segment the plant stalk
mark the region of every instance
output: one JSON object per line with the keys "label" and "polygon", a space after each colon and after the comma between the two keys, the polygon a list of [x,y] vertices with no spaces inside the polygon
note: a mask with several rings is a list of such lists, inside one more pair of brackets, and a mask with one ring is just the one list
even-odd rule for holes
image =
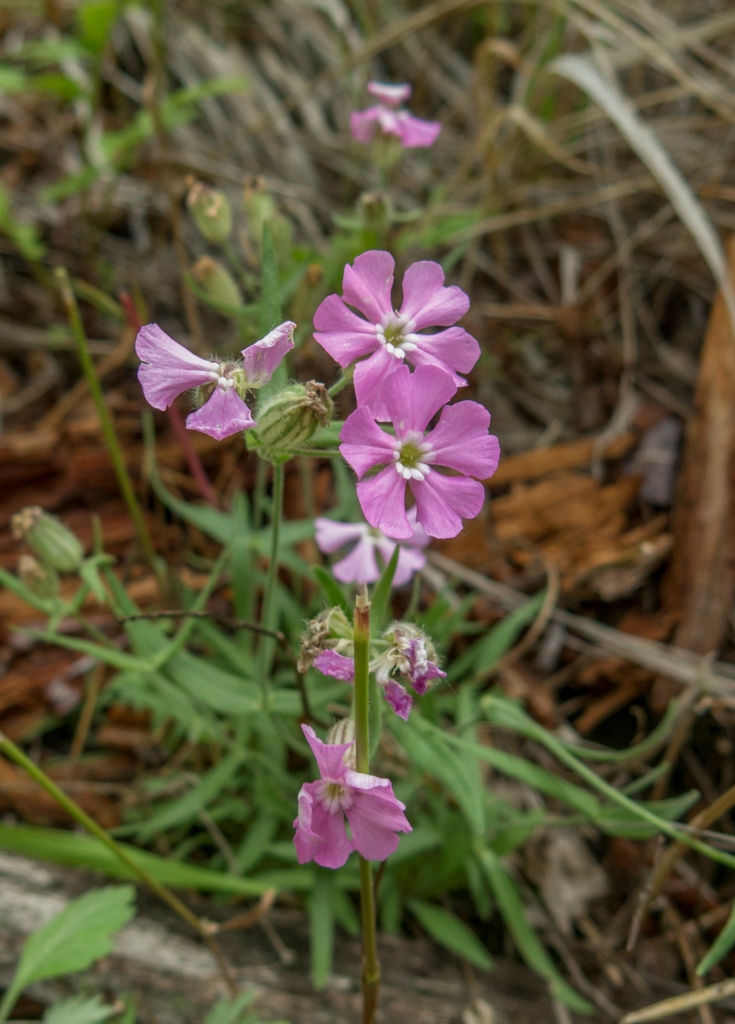
{"label": "plant stalk", "polygon": [[79,361],[101,423],[103,434],[113,465],[119,486],[131,517],[142,549],[157,578],[160,574],[155,549],[126,464],[104,396],[89,349],[86,335],[66,267],[57,267],[54,272],[75,340]]}
{"label": "plant stalk", "polygon": [[[273,468],[273,493],[272,502],[270,559],[263,600],[261,623],[264,629],[270,632],[275,630],[277,614],[276,601],[280,532],[283,510],[284,484],[284,464],[275,464]],[[271,635],[263,634],[259,651],[259,674],[262,685],[267,691],[275,645]]]}
{"label": "plant stalk", "polygon": [[[370,629],[370,603],[365,590],[357,596],[354,615],[354,658],[355,662],[354,701],[356,768],[358,772],[368,774],[370,766],[369,705],[369,651]],[[377,954],[375,901],[371,862],[360,856],[360,883],[363,950],[362,957],[363,1024],[374,1024],[380,983],[380,967]]]}
{"label": "plant stalk", "polygon": [[344,370],[342,374],[334,384],[327,390],[330,397],[333,397],[351,383],[354,375],[354,364]]}

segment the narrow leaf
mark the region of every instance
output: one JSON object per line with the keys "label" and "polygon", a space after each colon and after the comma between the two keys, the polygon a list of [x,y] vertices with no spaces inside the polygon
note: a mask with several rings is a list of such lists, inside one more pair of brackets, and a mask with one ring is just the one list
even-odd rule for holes
{"label": "narrow leaf", "polygon": [[313,567],[313,573],[331,605],[340,607],[345,614],[350,618],[352,614],[345,596],[341,588],[328,570],[320,566]]}
{"label": "narrow leaf", "polygon": [[311,969],[314,988],[318,991],[324,988],[332,969],[334,945],[334,913],[332,903],[332,893],[334,877],[333,872],[318,868],[314,888],[309,903]]}
{"label": "narrow leaf", "polygon": [[205,1019],[204,1024],[239,1024],[246,1009],[252,1005],[258,993],[256,989],[250,989],[231,999],[224,997],[217,1002]]}
{"label": "narrow leaf", "polygon": [[492,959],[474,932],[454,914],[434,904],[415,899],[408,901],[409,908],[430,936],[439,944],[450,951],[462,957],[480,969],[489,970],[492,966]]}
{"label": "narrow leaf", "polygon": [[400,549],[396,543],[393,553],[372,593],[371,604],[371,631],[375,636],[382,629],[389,607],[390,592],[397,565]]}
{"label": "narrow leaf", "polygon": [[100,996],[87,997],[83,996],[75,996],[55,1003],[45,1011],[43,1019],[44,1024],[98,1024],[111,1018],[118,1014],[118,1009],[103,1002]]}

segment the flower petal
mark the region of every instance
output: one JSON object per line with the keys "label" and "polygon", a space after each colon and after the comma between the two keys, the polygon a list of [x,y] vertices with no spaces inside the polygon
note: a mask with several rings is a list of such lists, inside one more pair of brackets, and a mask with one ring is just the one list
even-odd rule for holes
{"label": "flower petal", "polygon": [[474,518],[481,510],[485,494],[483,484],[467,477],[444,476],[433,470],[423,481],[411,480],[411,488],[416,500],[418,519],[429,536],[444,539],[456,536],[462,530],[462,518]]}
{"label": "flower petal", "polygon": [[411,547],[425,547],[430,543],[430,539],[424,531],[421,525],[417,520],[417,511],[415,505],[407,511],[407,517],[414,531],[413,536],[404,543]]}
{"label": "flower petal", "polygon": [[354,411],[345,421],[340,434],[340,451],[343,457],[360,477],[374,466],[393,462],[394,439],[379,427],[367,408],[361,408]]}
{"label": "flower petal", "polygon": [[345,367],[357,359],[374,351],[379,346],[375,326],[352,312],[338,295],[334,294],[326,297],[318,307],[314,316],[314,336],[317,341],[341,367]]}
{"label": "flower petal", "polygon": [[317,517],[314,522],[315,528],[315,537],[317,545],[322,552],[326,554],[333,553],[345,544],[365,537],[368,529],[364,523],[346,523],[334,521],[325,517]]}
{"label": "flower petal", "polygon": [[465,314],[469,308],[470,302],[468,296],[457,286],[443,287],[445,275],[440,265],[432,261],[418,261],[407,268],[403,280],[403,302],[400,312],[401,316],[413,321],[415,331],[431,326],[451,326]]}
{"label": "flower petal", "polygon": [[413,532],[405,511],[405,497],[406,481],[397,471],[393,463],[387,466],[376,475],[357,484],[357,494],[365,517],[370,525],[380,530],[387,536],[397,540],[410,538]]}
{"label": "flower petal", "polygon": [[399,840],[396,832],[411,832],[412,828],[404,813],[404,806],[393,794],[392,787],[389,782],[387,787],[353,792],[353,804],[345,811],[352,832],[354,848],[364,857],[369,860],[384,860],[397,848]]}
{"label": "flower petal", "polygon": [[271,378],[276,369],[280,364],[288,351],[294,348],[293,334],[296,324],[288,321],[278,326],[263,338],[242,351],[242,359],[247,382],[250,387],[257,388],[263,387]]}
{"label": "flower petal", "polygon": [[404,339],[418,345],[415,350],[407,353],[406,358],[412,365],[435,365],[452,374],[454,381],[460,386],[466,382],[455,373],[469,373],[480,356],[480,348],[475,338],[461,327],[451,327],[433,334],[410,334]]}
{"label": "flower petal", "polygon": [[334,782],[343,782],[346,768],[343,759],[345,754],[353,744],[327,744],[320,740],[312,727],[302,724],[302,731],[314,755],[322,778]]}
{"label": "flower petal", "polygon": [[375,556],[375,548],[372,542],[366,538],[356,545],[353,551],[343,559],[332,566],[332,572],[336,579],[344,583],[371,583],[376,581],[380,575]]}
{"label": "flower petal", "polygon": [[401,547],[399,555],[393,582],[394,586],[399,587],[404,585],[410,581],[414,574],[420,571],[425,567],[427,559],[423,551]]}
{"label": "flower petal", "polygon": [[239,396],[234,387],[223,388],[218,385],[204,405],[186,418],[186,428],[205,433],[217,440],[222,440],[229,436],[257,425],[248,407]]}
{"label": "flower petal", "polygon": [[365,407],[369,409],[376,420],[385,422],[391,419],[382,399],[383,386],[390,375],[402,365],[400,361],[388,352],[381,344],[374,353],[366,359],[361,361],[356,365],[353,378],[358,407]]}
{"label": "flower petal", "polygon": [[395,132],[399,137],[404,148],[420,148],[429,147],[434,144],[442,128],[440,123],[418,118],[406,111],[399,111],[395,114],[398,121],[398,130]]}
{"label": "flower petal", "polygon": [[219,363],[199,357],[167,335],[156,323],[143,326],[137,336],[135,347],[138,356],[142,362],[138,374],[146,399],[152,407],[162,410],[168,408],[180,394],[199,385],[211,383],[218,378]]}
{"label": "flower petal", "polygon": [[355,111],[350,114],[350,132],[355,141],[366,144],[370,143],[374,137],[376,126],[376,122],[380,114],[380,106],[374,106],[363,111]]}
{"label": "flower petal", "polygon": [[405,721],[407,721],[413,704],[413,699],[404,687],[391,679],[383,688],[386,699],[395,713]]}
{"label": "flower petal", "polygon": [[331,650],[324,650],[314,658],[313,665],[324,675],[343,681],[351,682],[354,678],[354,659],[341,655],[335,651]]}
{"label": "flower petal", "polygon": [[450,376],[444,370],[431,366],[419,366],[412,375],[407,366],[400,366],[388,378],[383,386],[382,397],[399,438],[410,432],[423,432],[431,419],[440,408],[456,394],[457,387]]}
{"label": "flower petal", "polygon": [[433,464],[444,466],[470,476],[485,479],[491,476],[497,468],[500,452],[497,438],[487,433],[491,418],[489,412],[481,404],[471,401],[464,401],[443,409],[437,426],[426,435],[426,441],[431,444],[434,457]]}
{"label": "flower petal", "polygon": [[383,318],[392,314],[391,293],[393,282],[394,260],[390,253],[382,251],[372,250],[357,256],[352,266],[345,265],[343,280],[343,298],[345,302],[354,307],[374,324],[382,324]]}
{"label": "flower petal", "polygon": [[395,84],[387,84],[374,81],[370,81],[367,86],[367,91],[373,96],[385,105],[392,107],[396,107],[410,98],[412,91],[412,87],[409,83]]}
{"label": "flower petal", "polygon": [[299,862],[303,864],[313,860],[322,867],[339,868],[345,863],[355,846],[347,835],[344,822],[344,814],[341,809],[332,814],[318,798],[319,782],[303,784],[298,799],[298,816],[294,823],[296,830],[294,841]]}

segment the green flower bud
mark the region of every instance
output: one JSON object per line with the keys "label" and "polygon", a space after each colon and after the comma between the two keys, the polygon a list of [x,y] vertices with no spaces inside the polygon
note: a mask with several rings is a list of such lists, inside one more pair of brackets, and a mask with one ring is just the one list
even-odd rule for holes
{"label": "green flower bud", "polygon": [[247,219],[248,232],[252,240],[256,245],[260,246],[262,240],[263,226],[265,222],[273,219],[278,213],[275,201],[267,189],[264,179],[259,176],[245,186],[243,193],[243,201]]}
{"label": "green flower bud", "polygon": [[393,213],[389,198],[382,192],[365,192],[360,195],[357,205],[358,216],[363,227],[379,236],[385,231],[392,221]]}
{"label": "green flower bud", "polygon": [[221,245],[228,240],[232,230],[232,215],[229,202],[223,193],[213,189],[201,182],[195,180],[190,187],[187,199],[187,205],[191,212],[196,226],[203,238],[212,244]]}
{"label": "green flower bud", "polygon": [[297,450],[308,442],[318,428],[326,425],[331,417],[333,404],[324,385],[313,380],[304,384],[291,385],[267,400],[257,413],[257,428],[251,429],[247,435],[248,446],[257,451],[260,456],[274,463],[284,462]]}
{"label": "green flower bud", "polygon": [[216,304],[229,307],[240,307],[243,303],[243,299],[237,284],[223,265],[209,256],[199,258],[192,268],[192,274],[208,295]]}
{"label": "green flower bud", "polygon": [[84,556],[84,550],[76,536],[55,517],[47,513],[39,506],[25,508],[11,517],[11,529],[16,540],[24,540],[31,548],[45,566],[49,566],[61,573],[73,573],[79,568]]}
{"label": "green flower bud", "polygon": [[52,599],[58,596],[60,589],[60,582],[56,570],[49,565],[43,565],[32,556],[28,555],[21,555],[18,564],[18,574],[22,582],[33,595],[42,599]]}

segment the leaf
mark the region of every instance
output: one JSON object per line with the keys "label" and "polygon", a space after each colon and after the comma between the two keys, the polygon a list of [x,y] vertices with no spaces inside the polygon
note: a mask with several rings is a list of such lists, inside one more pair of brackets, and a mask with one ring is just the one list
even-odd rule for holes
{"label": "leaf", "polygon": [[14,67],[7,64],[0,64],[0,94],[6,95],[21,92],[28,88],[28,78],[23,72]]}
{"label": "leaf", "polygon": [[134,916],[134,887],[126,885],[94,890],[72,902],[59,914],[34,934],[26,942],[15,975],[0,1007],[0,1021],[5,1020],[21,992],[33,982],[83,970],[113,950],[112,936]]}
{"label": "leaf", "polygon": [[520,954],[529,966],[548,981],[552,994],[569,1008],[584,1013],[591,1012],[592,1006],[574,990],[558,971],[551,958],[528,921],[520,894],[513,880],[495,853],[489,850],[483,850],[478,853],[479,860],[506,925],[512,936]]}
{"label": "leaf", "polygon": [[492,959],[475,933],[454,914],[434,904],[415,899],[408,901],[408,907],[430,936],[439,944],[483,970],[489,970],[492,966]]}
{"label": "leaf", "polygon": [[269,221],[263,224],[262,245],[262,279],[259,330],[263,337],[279,324],[281,316],[281,304],[279,278],[277,264]]}
{"label": "leaf", "polygon": [[335,921],[332,903],[332,894],[334,879],[333,872],[323,869],[317,869],[315,885],[309,901],[311,970],[313,986],[318,992],[326,986],[333,962]]}
{"label": "leaf", "polygon": [[204,1024],[239,1024],[243,1013],[254,1001],[258,993],[254,988],[230,999],[223,996],[206,1016]]}
{"label": "leaf", "polygon": [[450,680],[458,679],[468,672],[487,676],[512,646],[523,629],[535,619],[543,603],[546,591],[543,590],[491,628],[461,656],[455,660],[449,671]]}
{"label": "leaf", "polygon": [[328,570],[321,566],[317,566],[312,569],[314,575],[322,588],[331,606],[339,606],[348,618],[351,617],[351,610],[342,589],[337,583]]}
{"label": "leaf", "polygon": [[722,292],[735,331],[735,298],[719,236],[700,201],[661,143],[622,92],[613,78],[603,74],[588,58],[575,54],[567,54],[548,65],[551,70],[575,84],[600,105],[657,181],[669,199],[681,220],[691,233]]}
{"label": "leaf", "polygon": [[732,948],[735,943],[735,903],[734,903],[729,917],[724,927],[717,937],[707,953],[697,966],[696,971],[697,976],[703,976],[723,958]]}
{"label": "leaf", "polygon": [[389,611],[390,592],[397,565],[400,552],[400,546],[396,544],[391,557],[373,591],[371,599],[371,632],[373,636],[377,635],[383,628],[387,612]]}
{"label": "leaf", "polygon": [[55,1003],[45,1011],[43,1019],[44,1024],[98,1024],[118,1014],[118,1008],[104,1003],[100,996],[87,997],[83,996],[76,996]]}
{"label": "leaf", "polygon": [[90,51],[95,54],[101,53],[105,47],[112,27],[117,17],[119,6],[118,0],[88,0],[77,10],[77,17],[79,25],[79,33],[81,40]]}

